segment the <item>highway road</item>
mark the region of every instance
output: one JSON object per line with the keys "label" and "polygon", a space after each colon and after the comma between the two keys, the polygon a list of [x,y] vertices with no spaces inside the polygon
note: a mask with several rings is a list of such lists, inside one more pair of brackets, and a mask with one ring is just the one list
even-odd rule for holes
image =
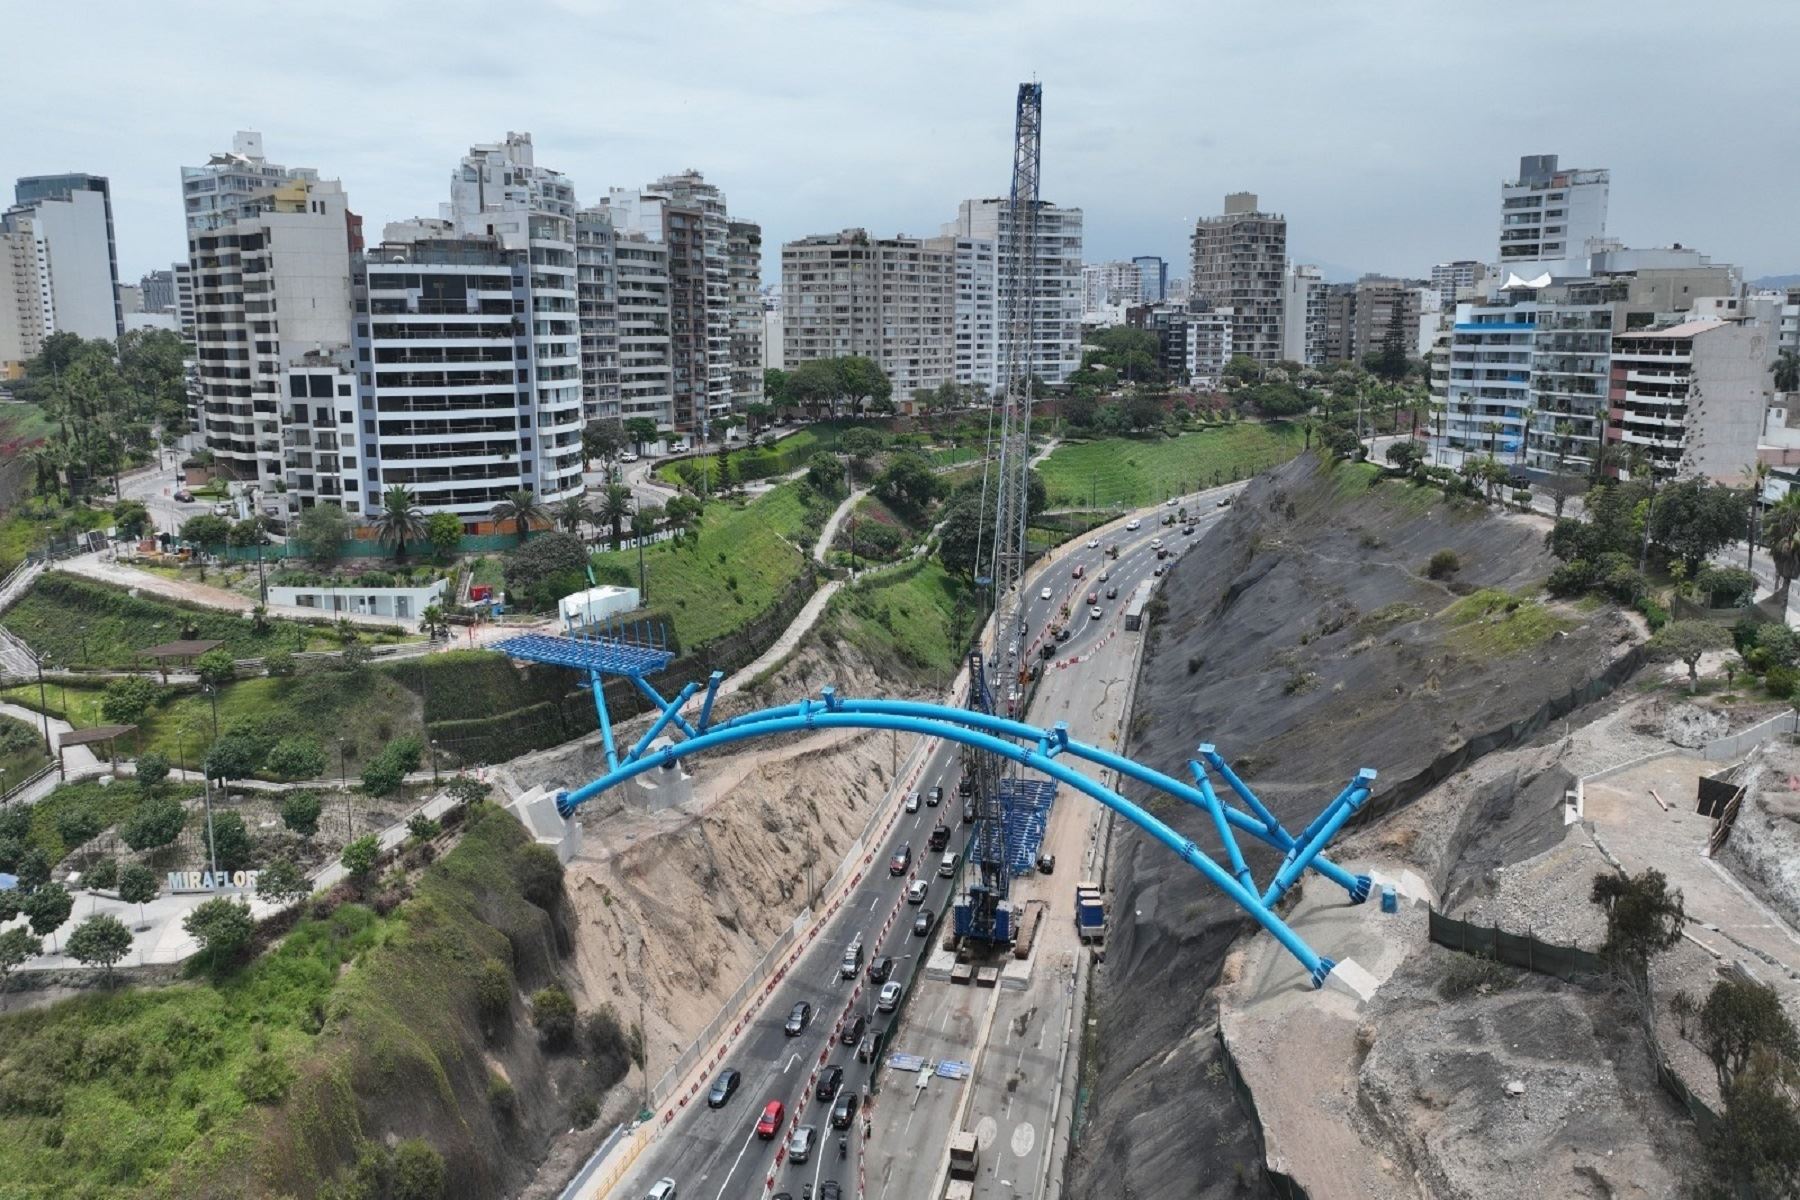
{"label": "highway road", "polygon": [[[775,1192],[818,1196],[823,1182],[835,1179],[848,1197],[855,1195],[859,1167],[867,1173],[868,1194],[904,1200],[925,1196],[943,1146],[959,1085],[935,1078],[911,1097],[888,1080],[875,1139],[879,1151],[863,1159],[859,1120],[852,1123],[843,1160],[827,1120],[829,1105],[816,1099],[807,1082],[821,1062],[844,1068],[844,1088],[864,1093],[871,1069],[833,1039],[837,1020],[851,1008],[879,1025],[888,1019],[873,1011],[877,987],[839,977],[844,946],[860,934],[866,962],[879,954],[895,957],[894,979],[908,979],[923,964],[927,939],[913,936],[914,907],[902,901],[906,878],[889,875],[887,862],[902,844],[913,850],[912,872],[930,883],[925,906],[942,915],[952,881],[935,875],[937,856],[926,852],[926,838],[940,814],[953,830],[951,848],[962,854],[968,829],[960,820],[958,747],[933,741],[916,776],[902,782],[888,802],[899,806],[902,790],[944,788],[943,807],[903,814],[877,853],[872,867],[760,1011],[724,1061],[743,1075],[739,1089],[721,1109],[709,1109],[700,1095],[657,1136],[612,1195],[636,1200],[660,1177],[674,1178],[682,1196],[716,1200],[762,1197],[768,1175],[776,1175]],[[1019,651],[1042,664],[1038,648],[1066,620],[1070,633],[1057,647],[1032,705],[1036,713],[1065,708],[1093,684],[1081,660],[1119,646],[1124,612],[1134,588],[1158,566],[1151,542],[1160,538],[1174,555],[1201,538],[1158,523],[1173,510],[1160,507],[1142,512],[1140,530],[1126,533],[1121,525],[1077,541],[1050,565],[1031,572],[1026,584],[1028,630]],[[980,1012],[998,993],[943,983],[917,988],[893,1050],[973,1061]],[[757,1138],[756,1121],[769,1099],[784,1104],[783,1133],[798,1120],[819,1132],[810,1162],[775,1164],[779,1140]],[[1099,706],[1068,713],[1072,733],[1103,744],[1116,728],[1094,729]],[[800,1036],[788,1037],[782,1028],[793,1006],[801,1000],[814,1006],[813,1020]],[[1210,523],[1224,490],[1192,503],[1189,518]],[[902,1139],[884,1131],[890,1109],[903,1127]],[[1121,551],[1116,561],[1106,555],[1115,543]]]}

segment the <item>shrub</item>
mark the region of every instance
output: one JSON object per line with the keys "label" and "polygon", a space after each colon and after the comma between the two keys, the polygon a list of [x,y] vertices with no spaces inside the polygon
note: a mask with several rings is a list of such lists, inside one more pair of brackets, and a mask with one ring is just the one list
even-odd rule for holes
{"label": "shrub", "polygon": [[117,859],[106,857],[96,862],[82,873],[82,883],[91,889],[110,890],[118,883],[119,865]]}
{"label": "shrub", "polygon": [[1742,568],[1709,564],[1702,567],[1695,577],[1695,589],[1708,598],[1710,607],[1729,608],[1748,604],[1754,596],[1756,581],[1749,571]]}
{"label": "shrub", "polygon": [[341,864],[353,879],[360,884],[366,881],[373,871],[380,854],[379,840],[375,835],[369,834],[355,839],[345,846],[341,856]]}
{"label": "shrub", "polygon": [[1614,551],[1600,555],[1593,585],[1601,588],[1619,604],[1629,606],[1634,605],[1648,594],[1648,583],[1629,556]]}
{"label": "shrub", "polygon": [[288,794],[283,803],[281,814],[284,825],[288,830],[304,837],[312,837],[317,833],[322,811],[322,802],[317,794],[310,791],[296,791]]}
{"label": "shrub", "polygon": [[206,652],[196,660],[195,669],[201,682],[207,686],[218,687],[233,680],[235,676],[235,662],[230,652],[221,647]]}
{"label": "shrub", "polygon": [[417,842],[428,842],[436,838],[442,831],[441,823],[421,813],[410,818],[407,824],[409,836]]}
{"label": "shrub", "polygon": [[596,1076],[596,1084],[603,1091],[612,1087],[624,1078],[632,1061],[632,1050],[630,1042],[611,1005],[604,1005],[599,1009],[588,1014],[582,1021],[582,1033]]}
{"label": "shrub", "polygon": [[563,875],[563,866],[553,850],[548,847],[534,844],[523,848],[516,860],[518,877],[522,893],[530,902],[547,911],[554,908],[561,894]]}
{"label": "shrub", "polygon": [[75,804],[64,807],[56,813],[54,824],[58,835],[67,851],[72,851],[98,835],[104,826],[104,820],[91,804]]}
{"label": "shrub", "polygon": [[512,975],[505,963],[495,959],[487,959],[479,969],[476,980],[475,993],[478,1016],[486,1032],[491,1036],[510,1013],[513,987]]}
{"label": "shrub", "polygon": [[317,739],[309,735],[294,735],[280,739],[268,752],[264,764],[266,770],[284,780],[315,778],[325,773],[327,764],[324,750]]}
{"label": "shrub", "polygon": [[1444,580],[1457,573],[1463,567],[1460,558],[1454,550],[1442,549],[1432,555],[1427,565],[1426,575],[1433,580]]}
{"label": "shrub", "polygon": [[531,999],[533,1024],[538,1031],[541,1042],[547,1050],[556,1051],[567,1048],[573,1040],[576,1023],[576,1011],[572,1000],[563,988],[553,985],[535,992]]}
{"label": "shrub", "polygon": [[576,1099],[571,1111],[571,1121],[576,1129],[585,1129],[592,1125],[599,1115],[598,1102],[592,1094],[584,1093]]}
{"label": "shrub", "polygon": [[488,1090],[488,1102],[495,1115],[503,1122],[511,1122],[516,1112],[517,1094],[511,1083],[498,1073],[490,1071]]}
{"label": "shrub", "polygon": [[222,871],[235,871],[248,868],[253,862],[252,846],[248,830],[241,815],[235,811],[215,811],[210,818],[210,829],[202,830],[208,849],[209,857]]}
{"label": "shrub", "polygon": [[399,1143],[394,1152],[389,1196],[394,1200],[439,1200],[443,1196],[445,1184],[445,1165],[442,1155],[432,1146],[420,1139],[410,1139]]}
{"label": "shrub", "polygon": [[1800,664],[1800,634],[1780,623],[1763,623],[1758,625],[1755,635],[1755,649],[1761,652],[1764,662],[1771,666],[1793,667]]}
{"label": "shrub", "polygon": [[197,941],[215,968],[223,963],[229,963],[249,943],[253,930],[253,923],[248,907],[234,900],[221,897],[206,901],[189,912],[183,921],[183,929]]}
{"label": "shrub", "polygon": [[143,676],[131,675],[113,679],[107,683],[102,697],[101,712],[106,721],[117,724],[138,724],[160,697],[160,690],[153,680]]}
{"label": "shrub", "polygon": [[1595,579],[1595,567],[1584,559],[1575,559],[1561,564],[1553,569],[1546,583],[1546,588],[1553,597],[1568,597],[1585,594],[1593,586]]}
{"label": "shrub", "polygon": [[266,653],[263,658],[266,674],[272,678],[291,677],[296,673],[297,661],[292,653],[282,648]]}
{"label": "shrub", "polygon": [[1793,667],[1783,666],[1776,666],[1768,669],[1764,678],[1765,688],[1771,695],[1778,698],[1789,699],[1795,696],[1796,688],[1800,688],[1800,671]]}
{"label": "shrub", "polygon": [[147,795],[152,794],[167,777],[170,771],[170,763],[166,756],[160,752],[150,751],[143,754],[136,760],[135,775],[140,790]]}
{"label": "shrub", "polygon": [[167,798],[147,798],[139,803],[138,808],[119,826],[119,835],[128,847],[137,851],[149,850],[169,845],[175,841],[185,824],[186,810],[180,802]]}
{"label": "shrub", "polygon": [[265,1051],[254,1056],[241,1067],[236,1080],[238,1088],[248,1100],[256,1104],[271,1105],[280,1104],[297,1076],[294,1071],[280,1055]]}

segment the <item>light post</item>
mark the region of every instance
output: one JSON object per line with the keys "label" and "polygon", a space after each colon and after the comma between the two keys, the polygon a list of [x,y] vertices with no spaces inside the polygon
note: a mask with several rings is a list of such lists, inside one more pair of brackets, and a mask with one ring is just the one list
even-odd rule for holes
{"label": "light post", "polygon": [[341,736],[337,739],[340,761],[340,787],[345,796],[346,814],[346,843],[350,840],[353,819],[347,782],[346,755],[346,740]]}
{"label": "light post", "polygon": [[218,690],[215,684],[203,684],[203,690],[208,694],[211,701],[213,732],[215,743],[218,739],[219,735],[218,708]]}
{"label": "light post", "polygon": [[439,783],[438,739],[430,739],[433,785],[435,790]]}
{"label": "light post", "polygon": [[40,713],[42,720],[44,742],[46,754],[54,753],[51,741],[48,723],[48,715],[47,696],[43,671],[43,658],[39,655],[36,659],[37,676],[40,690]]}

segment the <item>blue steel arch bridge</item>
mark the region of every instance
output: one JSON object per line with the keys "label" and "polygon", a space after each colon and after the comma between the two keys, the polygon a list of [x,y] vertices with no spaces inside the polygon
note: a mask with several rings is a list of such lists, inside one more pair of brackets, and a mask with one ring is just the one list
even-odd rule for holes
{"label": "blue steel arch bridge", "polygon": [[[1052,791],[1018,787],[1002,792],[997,822],[991,805],[982,809],[971,842],[972,856],[996,862],[1002,897],[1007,860],[1034,855],[1048,805],[1058,785],[1084,794],[1130,821],[1175,854],[1271,934],[1307,971],[1315,987],[1321,987],[1336,963],[1307,944],[1274,910],[1278,902],[1308,869],[1344,889],[1352,905],[1368,899],[1371,878],[1349,872],[1326,857],[1324,848],[1370,796],[1376,772],[1361,768],[1298,834],[1285,827],[1210,743],[1201,745],[1187,764],[1188,779],[1176,778],[1113,752],[1072,739],[1064,722],[1047,729],[992,712],[978,654],[971,658],[972,693],[969,706],[841,697],[829,686],[820,695],[714,722],[712,715],[722,673],[714,672],[704,686],[691,682],[667,698],[647,680],[675,657],[659,630],[646,625],[603,622],[569,627],[564,635],[530,634],[495,643],[491,649],[516,659],[566,668],[582,674],[593,695],[607,768],[599,778],[556,796],[557,810],[566,818],[591,798],[643,774],[708,751],[759,738],[830,729],[892,730],[948,740],[1040,777]],[[1207,812],[1224,852],[1222,863],[1115,786],[1126,779]],[[607,676],[628,679],[658,713],[648,729],[623,751],[615,740],[602,685]],[[1283,856],[1278,866],[1262,882],[1255,879],[1242,854],[1243,838],[1265,843]],[[993,883],[986,866],[958,911],[978,905]],[[1075,769],[1084,762],[1111,772],[1112,787]],[[703,690],[698,710],[691,719],[683,712]]]}

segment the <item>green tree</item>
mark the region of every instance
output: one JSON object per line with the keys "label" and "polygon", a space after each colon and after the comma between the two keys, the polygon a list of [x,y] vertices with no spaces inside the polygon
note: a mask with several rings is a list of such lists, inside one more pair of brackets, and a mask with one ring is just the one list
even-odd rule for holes
{"label": "green tree", "polygon": [[609,465],[615,460],[624,447],[627,435],[618,419],[593,420],[584,427],[582,435],[582,448],[584,467],[593,459],[598,459]]}
{"label": "green tree", "polygon": [[63,885],[55,883],[45,883],[36,887],[21,904],[21,912],[26,918],[32,933],[39,937],[50,937],[70,916],[73,906],[73,898]]}
{"label": "green tree", "polygon": [[136,851],[152,850],[171,844],[177,839],[185,823],[187,811],[179,801],[164,797],[151,797],[141,801],[137,807],[119,826],[119,835],[128,847]]}
{"label": "green tree", "polygon": [[1745,536],[1748,526],[1748,496],[1744,491],[1696,479],[1687,479],[1664,485],[1658,490],[1650,514],[1651,540],[1685,562],[1690,578],[1714,552],[1733,541]]}
{"label": "green tree", "polygon": [[583,496],[576,495],[566,499],[556,508],[556,524],[573,536],[579,537],[582,525],[592,522],[594,517]]}
{"label": "green tree", "polygon": [[1686,665],[1690,680],[1690,691],[1696,690],[1698,682],[1697,665],[1699,659],[1707,652],[1732,648],[1731,634],[1722,626],[1710,622],[1697,620],[1678,620],[1667,623],[1651,637],[1648,645],[1652,655],[1664,660],[1679,660]]}
{"label": "green tree", "polygon": [[142,502],[133,500],[123,500],[113,506],[112,513],[116,530],[120,538],[135,539],[142,537],[150,525],[150,518],[146,507]]}
{"label": "green tree", "polygon": [[524,847],[516,860],[516,873],[522,894],[530,902],[547,911],[554,909],[562,893],[564,868],[556,853],[545,846],[535,844]]}
{"label": "green tree", "polygon": [[181,539],[193,545],[204,547],[215,547],[226,543],[230,535],[231,525],[225,518],[209,514],[202,514],[188,519],[182,526],[180,532]]}
{"label": "green tree", "polygon": [[1717,981],[1699,1013],[1699,1044],[1714,1066],[1721,1093],[1727,1092],[1735,1079],[1746,1069],[1757,1046],[1763,1046],[1790,1060],[1800,1058],[1800,1035],[1784,1010],[1778,992],[1765,984],[1727,977]]}
{"label": "green tree", "polygon": [[34,936],[23,927],[13,926],[0,932],[0,999],[4,998],[6,984],[12,972],[29,960],[41,954],[43,950],[41,938]]}
{"label": "green tree", "polygon": [[73,851],[91,840],[101,832],[105,824],[103,818],[91,805],[66,805],[56,813],[54,824],[59,837],[67,851]]}
{"label": "green tree", "polygon": [[475,997],[478,1017],[486,1036],[493,1037],[498,1030],[500,1024],[510,1013],[513,990],[512,974],[505,963],[495,959],[487,959],[478,970],[475,983]]}
{"label": "green tree", "polygon": [[285,678],[293,676],[297,670],[297,660],[291,651],[277,648],[264,653],[263,660],[265,673],[271,678]]}
{"label": "green tree", "polygon": [[398,792],[403,785],[405,772],[391,757],[383,754],[374,757],[365,765],[361,778],[363,791],[368,795],[378,799],[390,796]]}
{"label": "green tree", "polygon": [[887,441],[877,430],[863,426],[858,426],[845,430],[838,440],[839,451],[847,456],[853,474],[864,475],[869,460],[884,449]]}
{"label": "green tree", "polygon": [[316,503],[303,509],[294,527],[294,537],[305,549],[309,560],[319,566],[328,566],[336,562],[350,531],[349,518],[339,506],[328,503]]}
{"label": "green tree", "polygon": [[529,536],[531,522],[547,518],[544,508],[533,490],[524,488],[511,491],[492,508],[492,519],[498,524],[513,521],[520,542],[524,543]]}
{"label": "green tree", "polygon": [[101,712],[107,723],[134,725],[141,721],[145,714],[160,698],[160,690],[154,681],[143,676],[131,675],[115,678],[107,683],[102,697]]}
{"label": "green tree", "polygon": [[195,670],[202,684],[211,687],[219,687],[234,680],[236,671],[235,662],[230,652],[222,648],[215,648],[200,655],[195,664]]}
{"label": "green tree", "polygon": [[139,928],[144,926],[142,906],[154,900],[159,892],[156,873],[147,866],[142,864],[128,864],[121,870],[117,887],[117,893],[121,901],[138,905],[140,910]]}
{"label": "green tree", "polygon": [[354,882],[360,886],[366,883],[373,871],[381,853],[378,838],[370,833],[356,839],[345,846],[340,859],[341,864]]}
{"label": "green tree", "polygon": [[280,739],[268,752],[264,765],[269,772],[284,780],[316,778],[324,774],[327,767],[326,755],[318,740],[311,735],[297,734]]}
{"label": "green tree", "polygon": [[776,409],[781,409],[792,403],[788,394],[789,373],[779,368],[764,368],[764,394],[770,406]]}
{"label": "green tree", "polygon": [[111,983],[113,966],[129,953],[133,940],[131,932],[121,921],[109,914],[96,914],[81,923],[69,935],[65,952],[71,957],[89,967],[99,966],[105,968],[107,981]]}
{"label": "green tree", "polygon": [[1418,444],[1410,440],[1396,442],[1388,447],[1386,454],[1388,461],[1403,472],[1409,472],[1423,460],[1424,454]]}
{"label": "green tree", "polygon": [[1652,955],[1668,950],[1679,942],[1686,918],[1681,890],[1669,888],[1665,875],[1654,869],[1647,869],[1634,877],[1611,871],[1595,874],[1589,900],[1604,909],[1607,929],[1603,952],[1642,969]]}
{"label": "green tree", "polygon": [[787,373],[785,389],[786,403],[804,408],[812,420],[818,420],[822,409],[834,403],[839,394],[839,382],[837,372],[830,359],[810,359]]}
{"label": "green tree", "polygon": [[141,792],[146,796],[153,795],[170,773],[171,765],[166,755],[160,752],[148,751],[138,757],[135,767],[135,778]]}
{"label": "green tree", "polygon": [[303,837],[310,838],[316,835],[323,809],[321,798],[313,791],[294,791],[287,794],[282,804],[281,815],[284,826],[290,831]]}
{"label": "green tree", "polygon": [[404,1140],[396,1147],[393,1160],[390,1190],[391,1200],[441,1200],[445,1190],[446,1172],[443,1156],[423,1139]]}
{"label": "green tree", "polygon": [[266,544],[265,530],[262,518],[258,516],[252,516],[232,524],[227,540],[229,546],[243,548]]}
{"label": "green tree", "polygon": [[434,640],[448,638],[450,622],[442,606],[438,604],[431,604],[426,607],[420,616],[420,629],[430,638]]}
{"label": "green tree", "polygon": [[192,909],[183,920],[183,928],[198,944],[213,969],[230,964],[249,943],[254,931],[254,923],[247,905],[233,899],[218,897],[204,902]]}
{"label": "green tree", "polygon": [[460,547],[463,534],[463,523],[455,513],[440,511],[429,514],[425,520],[425,538],[431,544],[434,554],[442,561],[447,561],[455,555]]}
{"label": "green tree", "polygon": [[562,595],[585,586],[585,571],[588,561],[588,550],[575,535],[558,530],[552,530],[514,548],[505,557],[505,576],[512,603],[533,609],[551,608]]}
{"label": "green tree", "polygon": [[874,487],[875,494],[884,502],[894,507],[913,512],[922,512],[936,499],[942,488],[941,480],[921,456],[909,452],[893,456],[879,476]]}
{"label": "green tree", "polygon": [[624,421],[623,426],[626,435],[630,440],[635,453],[642,454],[645,445],[657,439],[659,431],[655,419],[643,417],[633,417]]}
{"label": "green tree", "polygon": [[210,821],[210,830],[202,830],[207,849],[209,862],[215,862],[221,871],[232,872],[249,868],[253,860],[253,848],[247,827],[240,813],[228,811],[214,811]]}
{"label": "green tree", "polygon": [[119,863],[115,858],[107,857],[95,862],[81,873],[81,884],[91,890],[110,890],[116,886],[119,873]]}
{"label": "green tree", "polygon": [[610,529],[610,548],[618,551],[622,538],[622,530],[631,513],[632,494],[629,488],[619,483],[610,483],[602,491],[596,516],[597,521]]}
{"label": "green tree", "polygon": [[284,857],[276,859],[265,866],[258,872],[256,890],[258,897],[278,907],[285,907],[306,898],[312,892],[311,882],[292,861]]}
{"label": "green tree", "polygon": [[428,842],[441,835],[442,827],[440,822],[419,812],[407,821],[409,837],[415,842],[420,843]]}
{"label": "green tree", "polygon": [[535,992],[531,998],[533,1023],[545,1048],[552,1051],[564,1049],[572,1043],[576,1025],[576,1009],[567,992],[559,986],[552,985]]}
{"label": "green tree", "polygon": [[386,488],[382,494],[381,506],[374,516],[373,523],[381,543],[394,545],[396,561],[405,562],[407,540],[417,541],[426,537],[425,515],[410,487],[396,484]]}
{"label": "green tree", "polygon": [[812,490],[826,497],[834,497],[841,494],[843,482],[843,466],[835,456],[825,451],[816,451],[808,461],[806,480]]}
{"label": "green tree", "polygon": [[943,507],[939,531],[937,557],[947,571],[966,580],[972,580],[981,574],[980,564],[976,562],[978,549],[982,547],[987,515],[983,511],[977,494],[961,492]]}
{"label": "green tree", "polygon": [[1782,392],[1793,392],[1800,389],[1800,357],[1791,350],[1784,350],[1778,357],[1773,369],[1773,382],[1775,390]]}
{"label": "green tree", "polygon": [[247,730],[234,728],[228,730],[213,743],[201,763],[202,772],[207,778],[222,781],[247,778],[254,774],[263,755],[265,743],[258,736]]}

